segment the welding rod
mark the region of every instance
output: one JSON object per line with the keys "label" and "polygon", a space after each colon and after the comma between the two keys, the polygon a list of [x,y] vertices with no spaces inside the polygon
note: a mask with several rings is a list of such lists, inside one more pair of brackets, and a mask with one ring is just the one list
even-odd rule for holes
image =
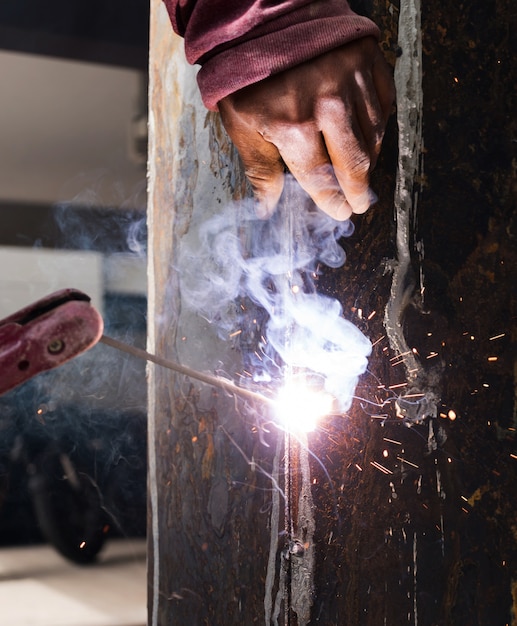
{"label": "welding rod", "polygon": [[239,387],[232,381],[209,374],[198,371],[170,360],[168,360],[105,335],[102,335],[100,342],[118,350],[144,360],[149,361],[166,368],[212,386],[220,388],[228,392],[242,397],[242,398],[272,405],[274,401],[259,393]]}

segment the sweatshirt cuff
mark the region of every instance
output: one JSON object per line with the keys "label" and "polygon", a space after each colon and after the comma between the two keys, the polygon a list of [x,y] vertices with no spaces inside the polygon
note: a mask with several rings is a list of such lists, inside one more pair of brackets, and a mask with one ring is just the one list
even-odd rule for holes
{"label": "sweatshirt cuff", "polygon": [[368,18],[353,14],[349,15],[327,17],[295,25],[291,25],[284,29],[245,41],[236,46],[220,52],[204,62],[197,76],[198,83],[204,104],[210,110],[217,110],[217,103],[231,93],[295,66],[340,46],[363,37],[372,36],[379,38],[379,28]]}

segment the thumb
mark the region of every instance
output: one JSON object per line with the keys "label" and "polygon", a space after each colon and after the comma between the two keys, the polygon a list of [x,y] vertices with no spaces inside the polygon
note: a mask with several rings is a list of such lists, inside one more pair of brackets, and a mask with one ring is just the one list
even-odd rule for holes
{"label": "thumb", "polygon": [[255,208],[257,216],[261,219],[268,219],[274,212],[280,199],[284,185],[284,174],[282,169],[279,176],[270,177],[266,179],[251,172],[246,169],[246,174],[251,183],[256,201],[256,206]]}
{"label": "thumb", "polygon": [[265,140],[260,134],[256,132],[250,135],[243,136],[238,134],[232,139],[238,150],[243,163],[246,175],[252,187],[257,202],[256,209],[257,216],[262,219],[268,219],[273,213],[278,203],[284,187],[284,163],[275,145]]}
{"label": "thumb", "polygon": [[258,217],[265,219],[271,216],[275,209],[281,196],[284,184],[284,164],[277,148],[274,144],[266,140],[257,128],[256,121],[253,115],[244,115],[239,112],[234,105],[232,96],[219,101],[219,109],[224,127],[238,151],[244,166],[246,175],[252,187],[257,203],[256,210]]}

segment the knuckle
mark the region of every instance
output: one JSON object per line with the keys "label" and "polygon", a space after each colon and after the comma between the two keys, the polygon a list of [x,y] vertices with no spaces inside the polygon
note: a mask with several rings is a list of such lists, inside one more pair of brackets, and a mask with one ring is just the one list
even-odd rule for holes
{"label": "knuckle", "polygon": [[245,168],[245,173],[252,186],[262,187],[266,185],[272,181],[274,177],[271,172],[270,168],[264,165],[260,164],[256,164]]}
{"label": "knuckle", "polygon": [[362,180],[367,177],[371,166],[371,160],[369,155],[363,151],[357,151],[349,157],[345,167],[345,174],[353,180]]}

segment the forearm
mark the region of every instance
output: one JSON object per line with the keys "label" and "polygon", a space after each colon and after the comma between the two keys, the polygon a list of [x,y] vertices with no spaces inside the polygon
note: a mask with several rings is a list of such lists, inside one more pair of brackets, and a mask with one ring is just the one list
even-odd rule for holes
{"label": "forearm", "polygon": [[378,30],[373,22],[352,12],[345,0],[284,0],[273,5],[266,0],[164,0],[175,31],[185,38],[185,48],[187,61],[201,64],[198,81],[205,105],[210,109],[215,110],[219,101],[226,96],[248,86],[356,39],[370,35],[378,36]]}

